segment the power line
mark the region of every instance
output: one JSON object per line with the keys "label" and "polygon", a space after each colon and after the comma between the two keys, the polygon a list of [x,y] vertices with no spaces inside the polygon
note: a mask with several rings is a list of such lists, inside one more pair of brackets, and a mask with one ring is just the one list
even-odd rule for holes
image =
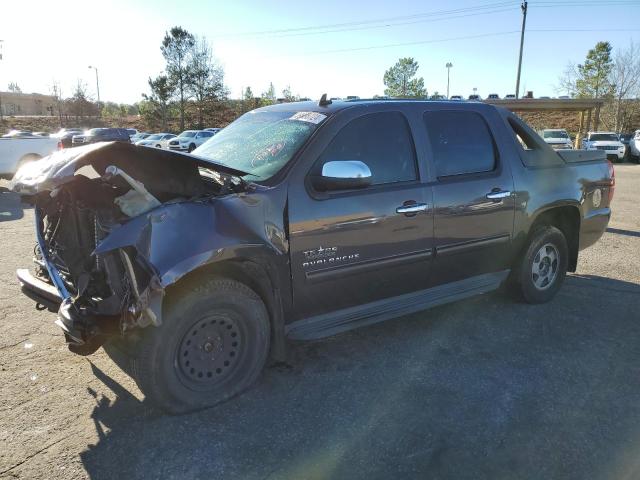
{"label": "power line", "polygon": [[[426,22],[460,18],[471,16],[499,13],[519,8],[519,1],[507,1],[473,5],[468,7],[419,13],[415,14],[358,21],[291,28],[267,30],[218,35],[213,38],[219,38],[261,36],[269,36],[277,38],[291,36],[314,35],[400,26]],[[640,5],[639,0],[611,0],[607,2],[600,0],[537,0],[528,6],[536,8],[582,7],[596,7],[629,6]]]}
{"label": "power line", "polygon": [[434,22],[483,15],[491,15],[504,12],[516,10],[518,7],[511,6],[487,11],[448,16],[439,18],[430,18],[394,23],[389,23],[381,25],[367,25],[356,27],[343,28],[330,30],[323,30],[303,32],[279,34],[270,36],[270,38],[281,38],[302,36],[317,35],[331,33],[335,33],[351,31],[358,31],[391,27]]}
{"label": "power line", "polygon": [[483,4],[461,8],[420,13],[408,15],[367,20],[348,22],[292,28],[268,30],[219,35],[217,37],[259,36],[264,35],[288,33],[335,28],[348,27],[402,21],[425,17],[439,16],[446,15],[464,13],[474,10],[481,10],[518,5],[512,0],[507,1]]}
{"label": "power line", "polygon": [[[520,34],[521,30],[515,30],[511,31],[495,32],[473,35],[452,37],[439,39],[434,39],[388,44],[330,50],[312,51],[308,51],[285,55],[287,56],[306,55],[316,55],[362,51],[390,48],[436,43],[473,39]],[[636,29],[619,29],[599,28],[597,29],[585,28],[579,29],[528,29],[527,32],[540,33],[559,33],[582,32],[640,32],[640,28]],[[268,58],[280,57],[284,55],[275,55]]]}

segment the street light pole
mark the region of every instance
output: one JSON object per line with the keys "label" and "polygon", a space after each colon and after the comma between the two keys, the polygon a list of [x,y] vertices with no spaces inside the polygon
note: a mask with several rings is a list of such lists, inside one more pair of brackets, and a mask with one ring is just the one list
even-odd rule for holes
{"label": "street light pole", "polygon": [[515,94],[515,98],[518,99],[519,97],[519,92],[521,72],[522,59],[525,28],[526,23],[527,7],[528,5],[526,0],[521,4],[521,8],[523,16],[521,34],[519,57],[517,73],[516,90]]}
{"label": "street light pole", "polygon": [[97,102],[100,103],[100,93],[99,88],[98,71],[97,67],[91,66],[91,65],[87,67],[90,69],[94,69],[95,71],[96,80],[97,98]]}
{"label": "street light pole", "polygon": [[446,64],[447,72],[447,99],[449,99],[449,95],[450,79],[450,70],[453,65],[451,62],[447,62]]}

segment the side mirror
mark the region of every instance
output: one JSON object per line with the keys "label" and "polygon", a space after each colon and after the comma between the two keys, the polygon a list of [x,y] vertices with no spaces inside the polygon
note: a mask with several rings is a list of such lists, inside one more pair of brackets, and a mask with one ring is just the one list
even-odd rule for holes
{"label": "side mirror", "polygon": [[313,187],[318,191],[343,190],[362,188],[371,185],[372,174],[368,166],[363,162],[356,160],[347,160],[343,161],[330,161],[325,163],[322,168],[322,172],[320,176],[312,176]]}

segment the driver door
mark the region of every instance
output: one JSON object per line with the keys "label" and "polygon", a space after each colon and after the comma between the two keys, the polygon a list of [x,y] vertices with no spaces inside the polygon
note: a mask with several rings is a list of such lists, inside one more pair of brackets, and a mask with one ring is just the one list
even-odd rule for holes
{"label": "driver door", "polygon": [[[295,320],[375,301],[426,288],[433,246],[433,223],[430,188],[420,181],[420,169],[409,122],[405,115],[396,111],[381,111],[358,116],[334,126],[332,140],[319,142],[326,146],[300,176],[291,180],[289,188],[290,250]],[[322,174],[322,168],[329,162],[363,162],[371,172],[371,184],[365,187],[317,191],[309,179]]]}

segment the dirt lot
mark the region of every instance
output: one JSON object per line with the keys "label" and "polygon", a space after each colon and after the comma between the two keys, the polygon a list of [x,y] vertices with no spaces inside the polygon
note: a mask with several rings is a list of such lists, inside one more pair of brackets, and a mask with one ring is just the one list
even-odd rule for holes
{"label": "dirt lot", "polygon": [[168,417],[150,408],[132,381],[117,369],[102,351],[86,359],[68,353],[51,313],[36,311],[30,300],[20,295],[13,271],[29,262],[33,245],[32,210],[24,209],[12,193],[0,193],[0,478],[70,478],[177,478],[262,478],[427,478],[628,479],[640,477],[640,165],[618,165],[614,215],[609,231],[597,245],[582,253],[578,273],[570,276],[558,297],[548,305],[528,307],[495,293],[320,341],[293,345],[288,367],[269,367],[254,389],[215,409],[179,417]]}

